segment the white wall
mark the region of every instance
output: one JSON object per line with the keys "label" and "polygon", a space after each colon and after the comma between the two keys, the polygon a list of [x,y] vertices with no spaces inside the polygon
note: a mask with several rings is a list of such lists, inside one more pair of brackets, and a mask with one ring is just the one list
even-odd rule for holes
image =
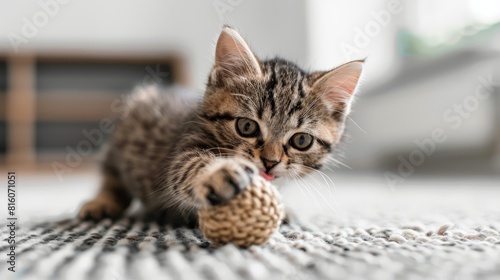
{"label": "white wall", "polygon": [[[237,28],[246,37],[257,53],[266,56],[280,55],[302,63],[308,49],[306,43],[305,4],[301,1],[292,2],[284,0],[274,1],[223,0],[207,1],[201,0],[193,1],[155,0],[142,1],[136,0],[58,0],[67,4],[57,4],[56,0],[40,0],[38,1],[0,1],[0,49],[4,52],[12,52],[13,48],[8,37],[12,32],[28,40],[19,46],[20,51],[40,50],[112,51],[159,51],[178,50],[184,53],[188,59],[189,69],[192,74],[193,85],[202,90],[213,59],[213,45],[223,24],[227,23]],[[23,35],[23,29],[27,25],[24,20],[34,21],[33,16],[40,16],[41,24],[35,24],[39,29],[31,39]],[[40,3],[51,3],[50,10],[55,11],[44,24],[43,14],[47,14]]]}
{"label": "white wall", "polygon": [[[331,0],[292,1],[282,0],[275,1],[255,0],[203,0],[191,1],[157,0],[142,1],[136,0],[40,0],[36,1],[0,1],[0,51],[14,51],[8,35],[17,34],[28,41],[19,45],[21,51],[40,50],[53,51],[57,50],[98,51],[123,51],[152,52],[178,50],[186,54],[193,79],[193,83],[198,89],[202,89],[213,59],[213,45],[223,24],[230,24],[239,30],[258,54],[268,57],[278,54],[310,69],[330,69],[351,59],[369,57],[369,67],[377,67],[371,75],[365,75],[373,80],[379,80],[377,76],[383,74],[381,67],[391,68],[391,54],[395,52],[388,48],[397,25],[399,15],[395,15],[375,35],[370,37],[367,46],[359,46],[355,44],[356,29],[365,30],[369,24],[375,20],[373,14],[385,9],[389,0],[366,1],[362,0],[349,1]],[[346,56],[342,50],[342,44],[350,44],[360,48],[360,55]],[[27,25],[26,21],[33,23],[38,29],[32,37],[23,35]],[[44,23],[43,18],[49,10],[48,20]]]}
{"label": "white wall", "polygon": [[344,1],[336,0],[310,0],[308,4],[308,63],[312,68],[321,69],[328,69],[354,59],[367,59],[364,78],[371,84],[385,82],[394,71],[397,52],[395,42],[396,33],[400,26],[407,3],[402,0],[375,0],[371,1],[361,0]]}

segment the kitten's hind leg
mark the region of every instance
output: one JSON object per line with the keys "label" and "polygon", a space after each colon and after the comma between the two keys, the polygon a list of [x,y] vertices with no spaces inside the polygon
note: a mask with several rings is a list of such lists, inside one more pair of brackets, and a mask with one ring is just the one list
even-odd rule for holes
{"label": "kitten's hind leg", "polygon": [[115,219],[122,215],[131,203],[132,199],[131,195],[127,191],[121,184],[120,180],[111,174],[105,174],[105,175],[103,184],[99,192],[94,199],[85,203],[81,208],[78,215],[82,219],[99,220],[105,218],[110,218]]}

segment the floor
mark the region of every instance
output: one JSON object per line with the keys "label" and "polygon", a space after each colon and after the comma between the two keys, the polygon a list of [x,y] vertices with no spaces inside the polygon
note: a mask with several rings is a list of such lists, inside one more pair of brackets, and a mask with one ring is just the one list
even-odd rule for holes
{"label": "floor", "polygon": [[[262,279],[455,279],[500,279],[500,177],[450,178],[412,178],[396,188],[387,186],[383,177],[378,174],[318,174],[302,182],[277,181],[287,204],[299,218],[299,222],[285,226],[265,245],[242,249],[229,245],[214,248],[197,230],[174,229],[127,218],[114,223],[108,220],[95,224],[71,219],[82,202],[91,197],[99,181],[93,172],[69,174],[61,181],[51,174],[35,175],[20,173],[18,177],[18,215],[20,226],[16,231],[16,272],[7,271],[6,254],[9,249],[5,240],[8,233],[4,225],[0,231],[0,279]],[[6,209],[6,198],[0,201],[0,209]],[[2,211],[2,223],[6,220]]]}

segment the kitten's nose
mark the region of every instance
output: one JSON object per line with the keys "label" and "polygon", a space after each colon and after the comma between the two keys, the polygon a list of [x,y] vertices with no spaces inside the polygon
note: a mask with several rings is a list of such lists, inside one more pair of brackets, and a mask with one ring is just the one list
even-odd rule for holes
{"label": "kitten's nose", "polygon": [[270,160],[265,158],[261,156],[260,158],[263,163],[265,168],[266,168],[266,172],[268,171],[278,164],[281,161],[275,160]]}

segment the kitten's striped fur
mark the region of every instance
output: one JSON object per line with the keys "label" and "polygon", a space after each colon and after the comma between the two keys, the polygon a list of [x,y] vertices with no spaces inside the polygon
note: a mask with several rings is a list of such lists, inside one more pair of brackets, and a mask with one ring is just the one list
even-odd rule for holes
{"label": "kitten's striped fur", "polygon": [[[161,213],[162,218],[175,224],[185,224],[195,220],[197,208],[219,203],[225,203],[245,188],[253,176],[302,176],[325,164],[342,135],[346,116],[361,73],[363,61],[355,61],[345,64],[330,71],[307,73],[291,62],[278,58],[266,61],[259,61],[238,33],[233,29],[225,26],[217,43],[214,67],[211,71],[203,100],[194,103],[155,87],[138,89],[129,100],[129,114],[116,127],[104,165],[104,182],[100,192],[95,199],[84,205],[79,216],[98,219],[105,216],[116,217],[128,207],[133,197],[139,197],[151,213]],[[256,121],[259,129],[256,135],[242,137],[235,122],[241,118]],[[304,151],[294,148],[290,139],[297,133],[305,133],[312,136],[313,142],[311,147]]]}

